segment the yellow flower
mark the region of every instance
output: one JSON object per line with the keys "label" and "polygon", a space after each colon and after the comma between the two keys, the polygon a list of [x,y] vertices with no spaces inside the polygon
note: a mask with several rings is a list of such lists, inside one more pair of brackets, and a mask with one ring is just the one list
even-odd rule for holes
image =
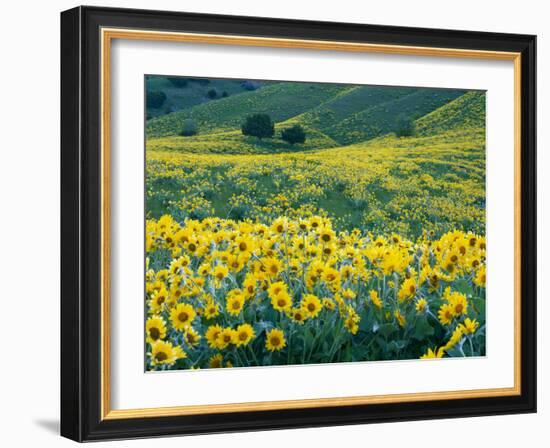
{"label": "yellow flower", "polygon": [[335,308],[335,304],[333,300],[329,298],[324,298],[322,301],[323,307],[330,311],[333,311]]}
{"label": "yellow flower", "polygon": [[318,216],[312,216],[309,220],[309,225],[312,229],[316,230],[320,226],[322,222],[322,218]]}
{"label": "yellow flower", "polygon": [[237,327],[235,340],[237,346],[247,345],[255,336],[254,330],[252,326],[248,324],[242,324]]}
{"label": "yellow flower", "polygon": [[164,339],[166,335],[166,326],[164,320],[159,315],[154,315],[149,318],[146,323],[146,342],[152,343],[160,339]]}
{"label": "yellow flower", "polygon": [[347,316],[344,322],[344,327],[353,335],[357,334],[357,333],[359,329],[360,316],[357,314],[352,306],[347,307]]}
{"label": "yellow flower", "polygon": [[301,304],[301,308],[306,311],[309,317],[314,318],[319,314],[322,309],[322,304],[318,297],[314,295],[310,294],[305,294],[302,299]]}
{"label": "yellow flower", "polygon": [[154,314],[159,313],[163,308],[165,303],[168,299],[168,292],[163,285],[162,288],[157,291],[153,294],[151,299],[149,302],[150,312]]}
{"label": "yellow flower", "polygon": [[486,269],[484,265],[482,265],[477,271],[473,281],[477,286],[481,287],[485,287],[486,283]]}
{"label": "yellow flower", "polygon": [[281,312],[289,311],[292,305],[292,300],[288,292],[288,288],[284,282],[280,281],[272,284],[268,289],[268,294],[271,300],[271,303],[274,309]]}
{"label": "yellow flower", "polygon": [[151,343],[151,351],[149,355],[153,366],[160,365],[173,365],[178,359],[186,357],[186,354],[178,347],[177,351],[170,342],[167,342],[160,340]]}
{"label": "yellow flower", "polygon": [[416,288],[416,283],[414,279],[412,278],[407,278],[402,284],[400,289],[398,293],[398,299],[401,303],[402,302],[407,299],[413,298],[415,296],[417,287]]}
{"label": "yellow flower", "polygon": [[229,255],[227,262],[228,266],[232,272],[238,273],[239,272],[243,269],[247,260],[246,257],[241,254],[239,255]]}
{"label": "yellow flower", "polygon": [[213,276],[217,282],[221,282],[228,275],[229,271],[227,267],[227,266],[222,265],[218,265],[214,268],[213,272]]}
{"label": "yellow flower", "polygon": [[322,277],[324,281],[331,285],[335,285],[339,283],[341,278],[340,273],[339,271],[331,267],[326,267],[328,268],[324,269]]}
{"label": "yellow flower", "polygon": [[287,231],[288,229],[288,219],[284,217],[281,217],[276,219],[273,223],[271,227],[272,231],[276,233],[283,233]]}
{"label": "yellow flower", "polygon": [[242,292],[238,289],[234,289],[229,292],[227,298],[226,305],[226,309],[229,314],[234,315],[238,315],[241,311],[244,305],[245,298]]}
{"label": "yellow flower", "polygon": [[322,228],[318,230],[319,238],[322,244],[328,244],[332,242],[335,238],[335,233],[331,228],[327,227],[322,227]]}
{"label": "yellow flower", "polygon": [[190,327],[185,331],[184,335],[185,341],[191,346],[197,346],[200,342],[201,336],[196,330],[191,327]]}
{"label": "yellow flower", "polygon": [[225,327],[221,332],[217,338],[216,343],[217,341],[217,348],[221,349],[225,349],[226,348],[232,343],[236,342],[236,331],[229,327]]}
{"label": "yellow flower", "polygon": [[369,294],[370,296],[371,302],[379,309],[383,308],[382,307],[382,302],[380,299],[376,290],[371,290]]}
{"label": "yellow flower", "polygon": [[284,333],[281,329],[274,328],[267,333],[266,338],[266,349],[272,352],[282,350],[286,346],[286,342]]}
{"label": "yellow flower", "polygon": [[282,294],[287,293],[288,293],[288,288],[285,282],[281,281],[279,281],[271,284],[268,289],[268,294],[271,299],[275,298]]}
{"label": "yellow flower", "polygon": [[406,319],[404,315],[402,314],[400,310],[395,310],[394,312],[394,316],[397,320],[400,327],[404,327],[406,323]]}
{"label": "yellow flower", "polygon": [[457,344],[459,343],[463,336],[463,332],[462,327],[461,325],[458,325],[453,332],[448,342],[442,347],[439,349],[446,351],[452,348]]}
{"label": "yellow flower", "polygon": [[308,317],[307,311],[306,311],[302,308],[293,308],[289,313],[289,315],[294,322],[300,324],[298,325],[302,325]]}
{"label": "yellow flower", "polygon": [[423,298],[416,300],[415,308],[418,313],[423,313],[425,310],[427,306],[427,301]]}
{"label": "yellow flower", "polygon": [[340,272],[341,276],[345,281],[349,280],[353,277],[355,269],[354,268],[352,265],[345,265],[341,267]]}
{"label": "yellow flower", "polygon": [[218,340],[223,330],[223,328],[219,325],[213,325],[209,326],[205,334],[206,339],[208,344],[211,348],[217,348],[218,346]]}
{"label": "yellow flower", "polygon": [[192,305],[183,303],[177,305],[171,310],[170,315],[172,326],[177,330],[182,331],[189,327],[196,316],[196,313]]}
{"label": "yellow flower", "polygon": [[450,304],[446,303],[442,305],[441,306],[438,312],[438,316],[439,320],[442,325],[448,325],[451,323],[454,316],[455,315],[453,306]]}
{"label": "yellow flower", "polygon": [[235,243],[236,249],[240,252],[244,254],[249,254],[250,252],[254,251],[255,247],[255,243],[253,238],[243,235],[236,239]]}
{"label": "yellow flower", "polygon": [[427,359],[442,358],[445,352],[441,349],[433,348],[435,349],[428,348],[427,352],[419,358],[422,359]]}
{"label": "yellow flower", "polygon": [[205,318],[210,320],[211,319],[219,315],[219,307],[216,303],[211,300],[209,300],[206,305],[204,309],[204,314]]}
{"label": "yellow flower", "polygon": [[222,366],[223,360],[223,356],[219,353],[214,355],[209,359],[209,367],[212,368],[221,368]]}
{"label": "yellow flower", "polygon": [[263,258],[262,262],[265,269],[265,271],[269,277],[274,278],[278,276],[282,270],[282,263],[277,259],[273,257]]}
{"label": "yellow flower", "polygon": [[464,321],[462,325],[462,331],[466,334],[472,334],[476,331],[479,326],[479,322],[475,319],[466,318]]}
{"label": "yellow flower", "polygon": [[466,313],[468,308],[468,302],[466,298],[462,293],[456,292],[448,293],[449,290],[447,289],[445,296],[446,299],[451,306],[452,307],[454,316],[459,316]]}
{"label": "yellow flower", "polygon": [[255,294],[258,281],[257,280],[254,276],[249,273],[248,273],[243,283],[243,291],[247,297],[251,297]]}
{"label": "yellow flower", "polygon": [[344,299],[351,300],[356,298],[356,293],[352,290],[348,288],[342,291],[342,295]]}

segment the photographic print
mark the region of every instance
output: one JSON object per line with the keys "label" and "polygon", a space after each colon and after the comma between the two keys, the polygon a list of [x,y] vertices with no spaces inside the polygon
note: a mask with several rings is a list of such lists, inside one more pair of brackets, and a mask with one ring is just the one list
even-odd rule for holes
{"label": "photographic print", "polygon": [[145,371],[153,371],[485,356],[486,246],[485,223],[485,91],[457,89],[147,75],[145,79],[145,186]]}

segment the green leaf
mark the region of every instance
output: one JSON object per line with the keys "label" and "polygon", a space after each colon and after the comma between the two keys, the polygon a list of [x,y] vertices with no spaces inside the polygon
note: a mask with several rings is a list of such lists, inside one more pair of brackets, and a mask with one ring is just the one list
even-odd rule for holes
{"label": "green leaf", "polygon": [[382,324],[378,329],[378,334],[379,334],[383,337],[387,338],[391,335],[397,331],[397,329],[395,325],[391,323],[385,323],[387,324]]}
{"label": "green leaf", "polygon": [[388,350],[396,352],[403,349],[406,345],[406,342],[401,340],[392,340],[387,346]]}
{"label": "green leaf", "polygon": [[425,338],[434,334],[434,330],[432,326],[428,322],[427,316],[421,316],[416,320],[415,332],[412,337],[418,340],[424,340]]}

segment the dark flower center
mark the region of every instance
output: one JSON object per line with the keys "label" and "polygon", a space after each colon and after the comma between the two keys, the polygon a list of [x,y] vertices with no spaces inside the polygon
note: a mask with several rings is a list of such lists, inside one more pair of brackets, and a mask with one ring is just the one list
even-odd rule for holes
{"label": "dark flower center", "polygon": [[160,330],[157,328],[154,327],[149,330],[149,333],[152,340],[158,340],[160,337]]}
{"label": "dark flower center", "polygon": [[155,355],[155,359],[159,362],[165,361],[168,357],[166,353],[164,352],[159,352]]}

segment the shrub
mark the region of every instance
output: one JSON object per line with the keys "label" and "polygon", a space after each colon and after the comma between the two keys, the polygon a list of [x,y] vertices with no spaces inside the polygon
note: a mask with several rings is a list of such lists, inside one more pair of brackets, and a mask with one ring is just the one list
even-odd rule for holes
{"label": "shrub", "polygon": [[244,81],[243,81],[241,85],[246,90],[252,91],[257,89],[259,86],[259,84],[255,82],[248,80]]}
{"label": "shrub", "polygon": [[274,124],[271,119],[269,115],[260,113],[254,114],[247,117],[241,128],[243,134],[258,137],[258,138],[271,137],[274,135]]}
{"label": "shrub", "polygon": [[217,94],[218,96],[216,89],[210,89],[207,93],[207,94],[210,99],[214,99],[217,98]]}
{"label": "shrub", "polygon": [[414,123],[412,119],[401,114],[397,117],[396,124],[396,128],[395,132],[396,136],[400,137],[411,136],[415,133],[415,127]]}
{"label": "shrub", "polygon": [[181,88],[186,87],[188,84],[188,80],[187,78],[179,77],[169,77],[168,80],[173,86]]}
{"label": "shrub", "polygon": [[299,125],[295,125],[291,127],[284,129],[281,133],[281,138],[285,141],[291,144],[300,143],[304,143],[306,139],[306,135],[304,129]]}
{"label": "shrub", "polygon": [[163,105],[167,98],[165,93],[161,91],[148,91],[146,96],[147,106],[153,108],[159,108]]}
{"label": "shrub", "polygon": [[229,94],[225,91],[222,92],[222,97],[224,98],[229,96]]}
{"label": "shrub", "polygon": [[191,119],[186,119],[183,123],[182,129],[180,133],[180,135],[185,136],[192,136],[197,134],[198,132],[198,126],[195,120]]}

